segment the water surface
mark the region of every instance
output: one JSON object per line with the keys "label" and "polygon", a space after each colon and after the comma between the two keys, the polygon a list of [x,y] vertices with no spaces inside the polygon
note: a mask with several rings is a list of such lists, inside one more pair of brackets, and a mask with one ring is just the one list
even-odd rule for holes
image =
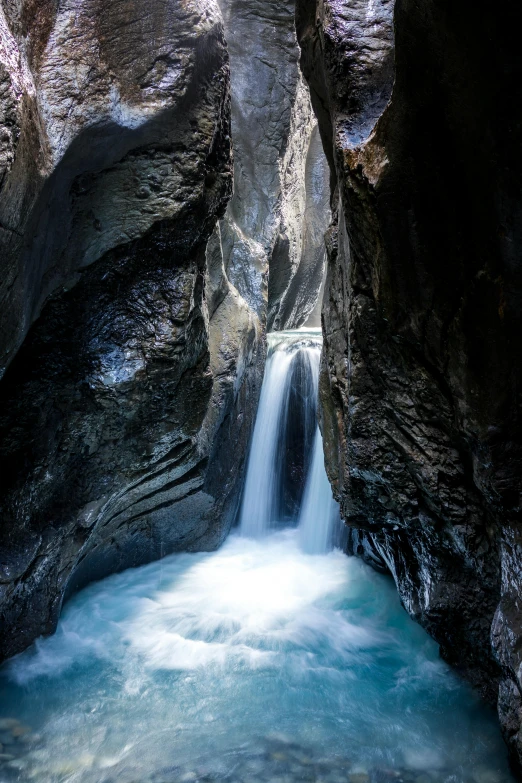
{"label": "water surface", "polygon": [[399,780],[492,783],[508,780],[506,754],[494,717],[439,658],[436,644],[402,610],[392,581],[338,551],[312,556],[301,551],[299,530],[286,530],[255,541],[233,535],[218,553],[171,555],[160,562],[113,576],[82,591],[66,606],[55,636],[42,641],[4,666],[0,680],[0,716],[18,720],[33,732],[9,741],[10,728],[0,731],[6,754],[16,756],[1,767],[0,780],[60,782],[217,781],[290,783],[301,780],[329,783]]}
{"label": "water surface", "polygon": [[[55,636],[39,642],[0,671],[0,781],[55,783],[369,783],[500,783],[509,780],[505,749],[494,717],[439,658],[436,644],[403,612],[393,582],[331,547],[340,518],[325,471],[321,436],[317,423],[317,396],[321,342],[320,331],[304,331],[273,334],[250,456],[239,530],[216,554],[182,554],[109,578],[83,591],[66,606]],[[284,524],[296,527],[276,532]]]}

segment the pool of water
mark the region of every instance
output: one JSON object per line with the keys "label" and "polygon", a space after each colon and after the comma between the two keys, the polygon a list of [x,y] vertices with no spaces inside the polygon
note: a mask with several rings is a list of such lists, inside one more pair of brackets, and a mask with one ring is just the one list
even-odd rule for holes
{"label": "pool of water", "polygon": [[65,608],[57,633],[6,664],[0,673],[0,781],[108,783],[187,783],[221,781],[232,783],[292,783],[299,780],[320,783],[383,783],[387,781],[500,783],[510,780],[504,748],[494,716],[438,657],[437,645],[402,610],[392,581],[337,551],[322,555],[306,555],[300,548],[298,531],[290,529],[256,541],[233,535],[217,553],[181,554],[109,578],[82,591]]}

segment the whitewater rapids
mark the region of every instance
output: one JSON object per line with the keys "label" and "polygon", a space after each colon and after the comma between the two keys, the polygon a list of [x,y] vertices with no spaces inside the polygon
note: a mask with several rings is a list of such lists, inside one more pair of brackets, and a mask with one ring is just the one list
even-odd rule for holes
{"label": "whitewater rapids", "polygon": [[[22,778],[48,782],[163,781],[274,779],[273,757],[284,758],[281,747],[297,747],[310,764],[323,764],[320,780],[335,782],[335,774],[363,774],[383,768],[455,781],[471,780],[474,770],[487,770],[491,783],[508,779],[504,749],[493,717],[438,657],[437,646],[406,616],[390,580],[338,551],[312,556],[301,551],[299,531],[294,528],[255,541],[234,535],[217,553],[174,555],[154,564],[113,576],[84,590],[66,606],[56,634],[10,662],[2,672],[1,712],[31,726],[35,739],[24,758]],[[287,770],[282,776],[283,783],[303,778]]]}

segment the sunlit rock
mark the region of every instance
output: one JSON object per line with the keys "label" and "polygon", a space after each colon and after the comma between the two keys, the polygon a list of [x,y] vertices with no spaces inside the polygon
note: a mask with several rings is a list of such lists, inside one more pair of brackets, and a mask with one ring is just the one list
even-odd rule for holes
{"label": "sunlit rock", "polygon": [[329,172],[320,141],[308,91],[299,68],[299,48],[296,39],[294,17],[294,0],[221,0],[231,60],[232,131],[234,143],[234,171],[235,191],[221,226],[225,270],[230,280],[269,329],[296,328],[304,323],[316,305],[323,279],[325,260],[324,237],[330,218]]}
{"label": "sunlit rock", "polygon": [[3,3],[0,12],[1,143],[0,238],[2,246],[0,293],[0,353],[5,373],[0,385],[0,516],[0,657],[19,651],[39,635],[54,629],[64,598],[88,581],[179,549],[215,547],[223,540],[235,516],[245,455],[258,396],[264,351],[262,329],[239,295],[225,281],[216,295],[206,245],[218,218],[223,215],[232,190],[228,55],[219,6],[212,0],[152,0],[145,13],[138,2],[101,3],[96,0],[32,3]]}

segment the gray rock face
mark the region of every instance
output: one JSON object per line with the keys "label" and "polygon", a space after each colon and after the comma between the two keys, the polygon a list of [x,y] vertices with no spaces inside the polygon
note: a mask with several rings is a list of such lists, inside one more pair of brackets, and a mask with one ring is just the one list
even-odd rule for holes
{"label": "gray rock face", "polygon": [[324,273],[324,233],[329,223],[329,173],[317,132],[308,92],[299,69],[299,49],[295,35],[294,0],[220,0],[231,57],[232,120],[234,144],[234,194],[221,227],[224,264],[229,279],[269,329],[296,328],[304,323],[316,304]]}
{"label": "gray rock face", "polygon": [[91,580],[179,549],[215,548],[228,532],[236,510],[244,460],[256,406],[264,358],[263,335],[256,318],[227,279],[209,239],[231,196],[229,65],[220,10],[212,0],[152,0],[145,9],[139,0],[41,2],[5,0],[0,10],[0,226],[3,272],[0,283],[0,350],[5,373],[0,385],[0,519],[0,657],[11,655],[54,628],[64,596]]}
{"label": "gray rock face", "polygon": [[[3,273],[0,294],[2,365],[6,366],[49,295],[59,286],[74,283],[77,273],[112,248],[139,238],[160,219],[173,219],[187,199],[187,181],[182,172],[189,162],[179,161],[181,146],[175,154],[177,139],[192,132],[201,81],[201,70],[208,66],[225,85],[226,73],[218,75],[225,56],[217,6],[203,0],[189,4],[158,2],[143,15],[136,0],[107,5],[99,0],[60,2],[5,2],[0,11],[1,51],[5,120],[1,212]],[[203,152],[212,137],[213,129],[194,127],[197,150],[191,168],[207,166]],[[214,191],[218,200],[222,198],[219,185]]]}
{"label": "gray rock face", "polygon": [[322,378],[323,422],[329,472],[348,524],[359,530],[351,539],[354,551],[393,573],[405,608],[440,642],[442,654],[493,700],[498,700],[501,723],[515,763],[522,762],[520,652],[522,636],[522,552],[519,539],[522,471],[521,382],[522,319],[521,210],[522,145],[520,107],[512,102],[522,76],[522,63],[514,31],[520,24],[521,9],[506,1],[486,15],[476,15],[466,0],[444,3],[437,0],[297,0],[298,37],[303,48],[302,67],[308,82],[336,184],[338,215],[329,237],[329,267],[323,312],[326,334]]}

